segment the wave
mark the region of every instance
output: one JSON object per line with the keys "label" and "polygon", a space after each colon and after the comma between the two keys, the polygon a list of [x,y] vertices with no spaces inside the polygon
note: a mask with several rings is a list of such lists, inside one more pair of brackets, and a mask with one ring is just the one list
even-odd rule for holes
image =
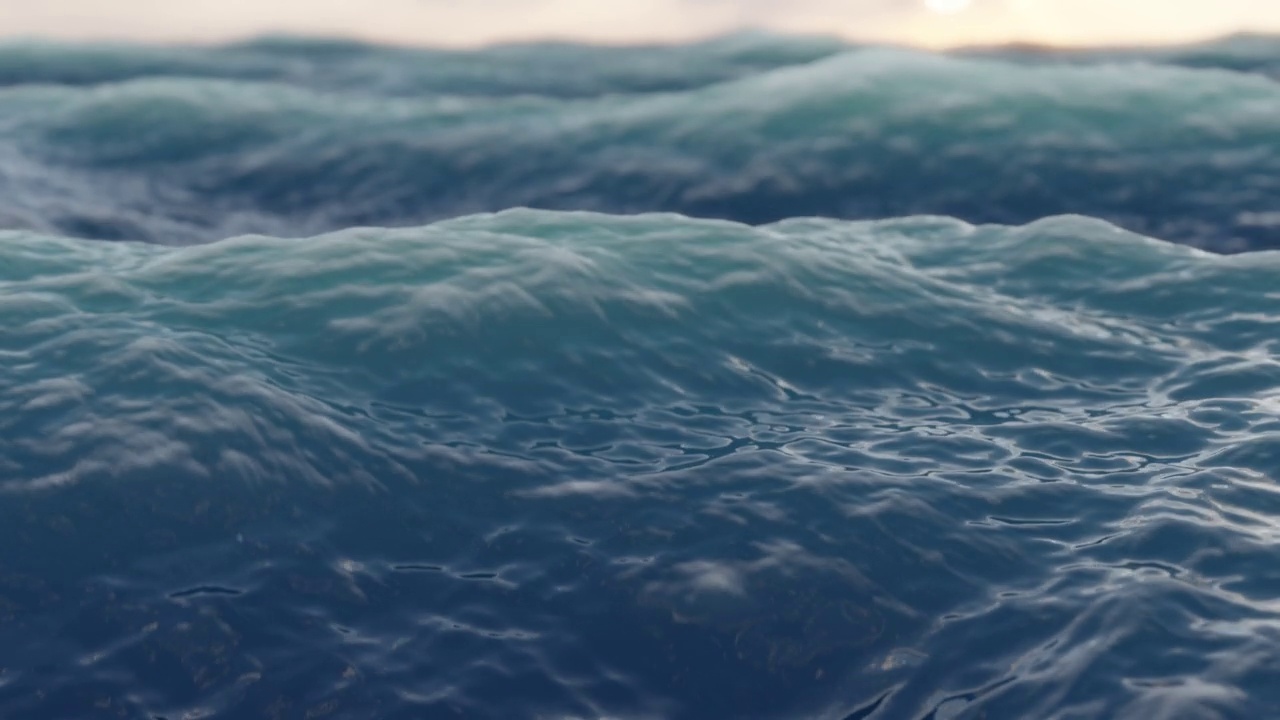
{"label": "wave", "polygon": [[[606,46],[551,42],[499,45],[477,50],[450,50],[380,46],[346,39],[270,36],[228,45],[199,47],[69,43],[42,41],[0,41],[0,86],[43,84],[85,86],[159,77],[275,82],[324,91],[408,97],[436,94],[475,96],[531,95],[568,98],[687,90],[820,60],[839,54],[872,47],[823,36],[793,36],[754,31],[731,34],[701,42],[671,45]],[[1073,49],[1024,45],[963,48],[948,55],[1028,62],[1041,61],[1085,65],[1127,62],[1225,70],[1273,76],[1280,61],[1280,36],[1244,33],[1202,43],[1152,48]]]}
{"label": "wave", "polygon": [[49,84],[88,86],[148,78],[191,78],[278,83],[321,91],[397,97],[420,97],[426,95],[492,96],[531,95],[570,99],[619,94],[680,91],[815,60],[849,49],[848,45],[832,38],[779,36],[762,33],[740,33],[688,45],[608,47],[562,43],[509,44],[476,51],[395,48],[338,39],[267,37],[232,45],[199,48],[69,44],[31,41],[0,43],[0,85]]}
{"label": "wave", "polygon": [[206,49],[5,45],[0,57],[0,201],[0,226],[83,237],[182,245],[249,233],[301,237],[357,225],[412,226],[456,216],[521,207],[627,213],[659,211],[761,224],[797,216],[863,219],[940,213],[978,223],[1022,224],[1045,216],[1074,213],[1103,218],[1129,230],[1221,252],[1280,247],[1274,200],[1280,193],[1280,85],[1264,75],[1121,59],[1045,63],[840,45],[831,41],[744,35],[687,47],[612,49],[537,44],[462,53],[397,50],[352,44],[277,40]]}
{"label": "wave", "polygon": [[1280,253],[1222,257],[1137,236],[1093,218],[1059,217],[1011,228],[927,216],[872,222],[801,219],[758,227],[669,215],[613,216],[519,210],[402,229],[355,229],[299,240],[247,236],[184,249],[9,232],[0,236],[0,498],[0,713],[9,718],[92,715],[104,706],[127,716],[542,717],[1174,717],[1193,710],[1221,717],[1266,717],[1280,702],[1273,676],[1275,467]]}
{"label": "wave", "polygon": [[1027,45],[1015,46],[969,48],[958,51],[957,55],[992,58],[1020,62],[1046,62],[1084,64],[1124,62],[1224,70],[1260,75],[1272,78],[1280,78],[1280,36],[1252,33],[1241,33],[1205,42],[1164,47],[1130,48],[1119,47],[1098,49],[1059,48]]}

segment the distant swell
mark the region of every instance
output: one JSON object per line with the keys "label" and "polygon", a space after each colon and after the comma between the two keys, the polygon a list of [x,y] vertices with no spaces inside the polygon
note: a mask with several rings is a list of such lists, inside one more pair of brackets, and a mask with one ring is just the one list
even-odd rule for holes
{"label": "distant swell", "polygon": [[661,214],[631,217],[516,211],[399,230],[359,229],[299,240],[245,237],[188,249],[12,233],[0,235],[0,640],[0,714],[6,718],[119,717],[567,718],[856,717],[1270,717],[1280,705],[1276,682],[1275,470],[1280,459],[1279,254],[1221,257],[1140,237],[1090,218],[1053,218],[1023,227],[975,226],[936,217],[862,223],[802,219],[758,228]]}
{"label": "distant swell", "polygon": [[210,49],[8,44],[0,50],[0,226],[91,238],[183,245],[248,233],[305,236],[357,225],[404,226],[520,206],[615,213],[666,211],[759,224],[798,216],[873,218],[931,214],[1018,225],[1049,215],[1076,213],[1105,219],[1135,232],[1223,252],[1280,247],[1275,201],[1280,193],[1280,86],[1270,76],[1280,54],[1273,39],[1244,37],[1209,46],[1160,52],[1060,53],[1004,51],[943,56],[900,50],[844,46],[831,41],[743,35],[695,45],[658,48],[598,49],[558,45],[515,46],[471,53],[395,50],[354,44],[274,40]]}

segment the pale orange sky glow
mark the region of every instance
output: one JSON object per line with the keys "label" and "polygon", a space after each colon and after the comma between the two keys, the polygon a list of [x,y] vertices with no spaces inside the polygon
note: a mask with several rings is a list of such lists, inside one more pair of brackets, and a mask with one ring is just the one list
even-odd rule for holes
{"label": "pale orange sky glow", "polygon": [[1280,0],[897,0],[361,0],[0,0],[0,35],[68,39],[200,42],[229,40],[265,34],[340,36],[401,44],[462,46],[535,39],[570,39],[607,43],[689,40],[751,27],[806,34],[838,35],[854,40],[884,41],[932,46],[1018,41],[1068,45],[1183,42],[1241,31],[1280,32]]}

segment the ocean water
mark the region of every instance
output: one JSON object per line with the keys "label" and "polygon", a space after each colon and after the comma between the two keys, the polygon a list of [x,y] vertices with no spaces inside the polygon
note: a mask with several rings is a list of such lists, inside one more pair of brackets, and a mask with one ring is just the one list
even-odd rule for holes
{"label": "ocean water", "polygon": [[190,244],[250,233],[303,237],[358,225],[412,226],[463,215],[523,207],[620,213],[662,211],[760,224],[804,215],[863,220],[936,213],[976,223],[1024,224],[1051,215],[1084,213],[1136,232],[1222,252],[1280,247],[1275,199],[1280,193],[1280,41],[1242,37],[1178,51],[953,55],[746,34],[688,46],[618,49],[547,45],[505,47],[479,52],[397,50],[337,42],[271,40],[207,49],[58,45],[12,42],[0,45],[0,226],[88,238]]}
{"label": "ocean water", "polygon": [[385,718],[1000,720],[1270,718],[1280,713],[1280,251],[1280,101],[1274,40],[1246,37],[1174,50],[1056,53],[1016,47],[944,55],[745,34],[690,46],[612,50],[549,44],[452,53],[281,39],[204,49],[11,43],[0,47],[0,533],[0,717],[6,719]]}

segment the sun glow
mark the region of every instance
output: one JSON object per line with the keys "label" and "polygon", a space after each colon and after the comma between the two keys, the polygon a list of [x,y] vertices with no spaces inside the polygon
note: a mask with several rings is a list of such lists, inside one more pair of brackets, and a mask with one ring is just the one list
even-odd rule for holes
{"label": "sun glow", "polygon": [[925,0],[925,6],[930,10],[936,13],[943,14],[953,14],[961,12],[967,9],[971,4],[971,0]]}
{"label": "sun glow", "polygon": [[1195,41],[1242,30],[1263,33],[1280,32],[1280,0],[925,0],[613,0],[604,4],[598,0],[368,0],[59,0],[0,0],[0,36],[172,42],[230,41],[267,34],[343,37],[398,44],[467,47],[502,42],[538,40],[575,40],[598,43],[684,42],[750,28],[801,34],[837,34],[852,41],[903,43],[928,47],[1015,42],[1066,45],[1154,44]]}

